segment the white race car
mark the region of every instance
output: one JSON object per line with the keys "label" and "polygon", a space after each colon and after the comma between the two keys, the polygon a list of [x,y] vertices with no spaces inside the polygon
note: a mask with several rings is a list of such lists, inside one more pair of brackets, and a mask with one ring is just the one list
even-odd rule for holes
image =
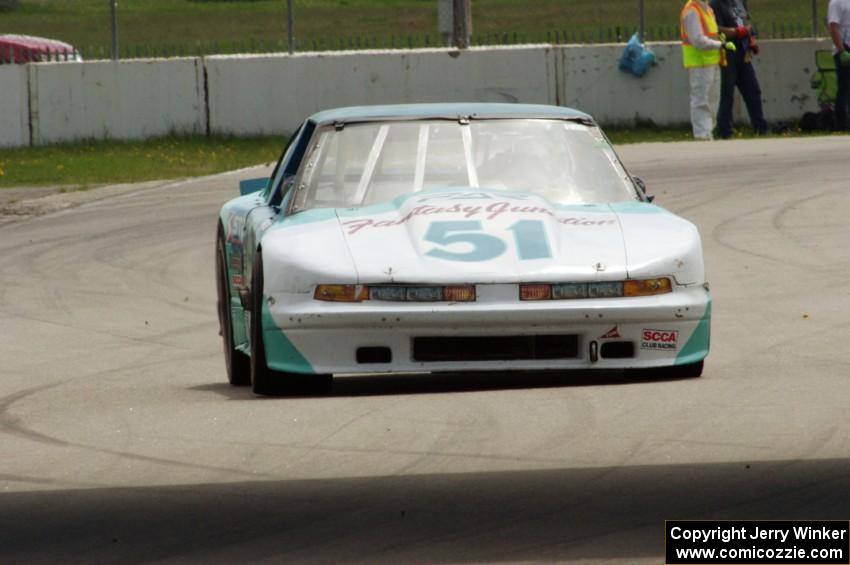
{"label": "white race car", "polygon": [[221,208],[217,245],[219,314],[229,380],[233,385],[251,384],[256,393],[276,392],[295,382],[328,386],[333,374],[410,372],[569,369],[639,369],[680,376],[700,376],[709,347],[711,301],[705,277],[700,237],[694,225],[651,203],[640,182],[630,177],[601,130],[588,115],[563,107],[505,104],[432,104],[345,108],[321,112],[308,118],[291,138],[270,179],[242,181],[242,195]]}

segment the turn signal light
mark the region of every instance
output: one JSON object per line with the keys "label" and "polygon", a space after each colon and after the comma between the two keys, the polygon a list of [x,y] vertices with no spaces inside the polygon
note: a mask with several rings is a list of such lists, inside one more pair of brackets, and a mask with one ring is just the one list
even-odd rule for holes
{"label": "turn signal light", "polygon": [[630,297],[637,296],[647,296],[668,293],[672,291],[672,286],[669,278],[658,278],[654,279],[625,281],[624,286],[624,296]]}
{"label": "turn signal light", "polygon": [[450,302],[471,302],[476,301],[476,288],[472,285],[468,285],[466,286],[448,286],[443,288],[443,300]]}
{"label": "turn signal light", "polygon": [[552,285],[546,284],[520,284],[520,299],[529,301],[538,300],[548,300],[552,298]]}
{"label": "turn signal light", "polygon": [[358,302],[368,298],[368,293],[365,287],[358,285],[318,285],[314,293],[314,299],[323,301],[342,302]]}

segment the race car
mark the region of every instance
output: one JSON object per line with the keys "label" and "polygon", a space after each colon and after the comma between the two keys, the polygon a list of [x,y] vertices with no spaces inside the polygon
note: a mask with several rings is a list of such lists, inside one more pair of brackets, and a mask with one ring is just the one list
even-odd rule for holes
{"label": "race car", "polygon": [[63,61],[82,61],[82,57],[72,45],[58,40],[31,36],[11,34],[0,34],[0,64],[22,64],[34,62]]}
{"label": "race car", "polygon": [[428,104],[353,107],[322,111],[307,118],[291,138],[270,177],[241,182],[241,195],[221,207],[217,239],[218,310],[228,378],[233,385],[251,385],[256,394],[279,393],[300,382],[325,387],[339,374],[528,370],[623,369],[686,377],[700,377],[709,347],[711,303],[698,230],[693,224],[652,203],[641,182],[629,175],[604,134],[589,115],[563,107],[511,104]]}

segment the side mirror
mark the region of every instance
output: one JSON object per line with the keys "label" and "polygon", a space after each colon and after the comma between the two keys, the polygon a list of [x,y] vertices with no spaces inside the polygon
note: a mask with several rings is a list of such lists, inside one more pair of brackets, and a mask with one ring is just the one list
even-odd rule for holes
{"label": "side mirror", "polygon": [[652,203],[656,197],[653,195],[648,195],[646,186],[643,180],[639,177],[633,177],[634,182],[640,190],[647,202]]}
{"label": "side mirror", "polygon": [[240,195],[247,195],[265,189],[270,178],[266,177],[264,178],[257,178],[240,181],[239,184]]}

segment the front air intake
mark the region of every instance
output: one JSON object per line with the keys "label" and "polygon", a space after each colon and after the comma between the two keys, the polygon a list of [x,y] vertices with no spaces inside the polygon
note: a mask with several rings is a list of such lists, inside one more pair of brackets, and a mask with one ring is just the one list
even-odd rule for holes
{"label": "front air intake", "polygon": [[421,362],[464,362],[487,361],[532,360],[570,359],[578,357],[578,337],[574,335],[534,335],[532,336],[489,336],[419,337],[413,339],[413,360]]}
{"label": "front air intake", "polygon": [[392,350],[388,347],[361,347],[356,350],[356,360],[358,364],[384,364],[391,363],[392,359]]}
{"label": "front air intake", "polygon": [[617,341],[613,342],[608,342],[601,344],[600,353],[602,359],[614,359],[633,358],[635,355],[635,347],[633,342],[629,341]]}

